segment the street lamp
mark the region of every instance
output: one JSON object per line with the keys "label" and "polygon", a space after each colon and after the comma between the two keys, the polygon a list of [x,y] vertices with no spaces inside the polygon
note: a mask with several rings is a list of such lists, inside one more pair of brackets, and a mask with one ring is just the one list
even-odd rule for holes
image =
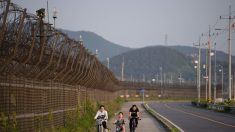
{"label": "street lamp", "polygon": [[203,43],[205,44],[201,44],[204,45],[206,48],[206,57],[205,55],[206,59],[206,64],[203,65],[203,67],[205,70],[205,77],[204,75],[205,83],[206,83],[205,86],[205,99],[208,100],[208,67],[209,69],[208,64],[209,64],[208,61],[209,59],[208,54],[209,52],[208,43]]}
{"label": "street lamp", "polygon": [[163,84],[162,79],[162,67],[159,68],[160,70],[161,82],[161,96],[162,94],[162,82]]}
{"label": "street lamp", "polygon": [[203,33],[200,37],[199,35],[199,44],[194,46],[198,46],[198,60],[195,61],[195,62],[197,65],[196,69],[197,67],[197,86],[198,98],[198,102],[200,102],[200,97],[201,99],[200,94],[201,80],[201,66],[200,68],[201,64],[201,38],[203,35]]}
{"label": "street lamp", "polygon": [[178,78],[180,82],[180,87],[182,83],[182,75],[183,74],[179,73],[179,77]]}
{"label": "street lamp", "polygon": [[107,66],[109,70],[110,67],[110,58],[107,58]]}
{"label": "street lamp", "polygon": [[53,10],[53,15],[54,25],[54,29],[55,27],[55,20],[57,17],[57,11],[55,7]]}
{"label": "street lamp", "polygon": [[206,83],[205,92],[205,97],[207,101],[207,87],[208,81],[207,72],[207,68],[206,64],[203,64],[203,69],[205,69],[205,73],[206,72],[204,77],[202,78],[204,78]]}
{"label": "street lamp", "polygon": [[223,77],[224,72],[223,67],[224,66],[220,65],[218,66],[222,69],[219,69],[219,72],[221,72],[221,78],[222,92],[222,97],[224,100],[224,81],[223,83],[224,79],[224,75]]}
{"label": "street lamp", "polygon": [[152,82],[155,83],[156,79],[155,80],[153,77]]}
{"label": "street lamp", "polygon": [[216,80],[217,82],[216,75],[216,43],[214,43],[214,58],[215,56],[214,60],[215,58],[214,63],[214,103],[216,100]]}

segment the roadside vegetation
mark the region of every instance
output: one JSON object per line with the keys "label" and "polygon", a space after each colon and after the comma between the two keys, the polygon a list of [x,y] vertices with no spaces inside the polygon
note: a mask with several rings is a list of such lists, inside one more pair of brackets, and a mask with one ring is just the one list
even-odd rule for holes
{"label": "roadside vegetation", "polygon": [[108,102],[103,104],[99,102],[93,102],[89,100],[87,102],[84,108],[84,112],[81,112],[79,107],[75,112],[68,112],[66,115],[65,127],[58,128],[54,131],[58,132],[91,132],[95,131],[96,127],[94,117],[101,104],[105,106],[105,109],[108,111],[109,117],[110,120],[114,115],[115,112],[120,109],[121,104],[124,102],[121,98],[118,98],[113,101]]}
{"label": "roadside vegetation", "polygon": [[202,100],[199,102],[196,100],[195,100],[191,102],[193,106],[201,108],[209,109],[210,110],[214,110],[219,112],[230,113],[235,114],[235,101],[233,100],[226,100],[222,102],[217,102],[215,103],[210,101]]}

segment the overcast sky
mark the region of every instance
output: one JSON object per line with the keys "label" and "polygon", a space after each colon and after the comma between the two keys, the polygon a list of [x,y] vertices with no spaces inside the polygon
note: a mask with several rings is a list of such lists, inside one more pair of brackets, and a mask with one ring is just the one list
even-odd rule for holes
{"label": "overcast sky", "polygon": [[[219,16],[228,17],[229,5],[232,5],[232,14],[235,15],[235,0],[49,0],[50,16],[52,16],[53,7],[56,7],[58,14],[58,18],[56,21],[56,27],[76,31],[82,30],[94,32],[112,42],[125,46],[134,48],[139,47],[144,47],[150,45],[157,45],[165,43],[165,37],[167,33],[168,45],[186,45],[191,46],[193,42],[197,42],[200,34],[207,33],[210,25],[211,25],[212,29],[217,28],[225,28],[228,24],[228,20],[219,20]],[[33,13],[38,9],[46,6],[46,0],[11,0],[15,3],[28,9],[27,11]],[[221,35],[216,38],[218,48],[223,49],[227,49],[227,32],[223,35]],[[202,41],[206,41],[207,37],[203,37]],[[233,32],[233,38],[235,38],[235,34]],[[49,19],[52,23],[52,18]]]}

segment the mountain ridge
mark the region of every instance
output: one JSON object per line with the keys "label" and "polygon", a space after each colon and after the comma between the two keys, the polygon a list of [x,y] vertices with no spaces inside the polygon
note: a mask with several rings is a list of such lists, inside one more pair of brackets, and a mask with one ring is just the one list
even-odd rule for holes
{"label": "mountain ridge", "polygon": [[91,52],[94,54],[96,54],[96,48],[98,51],[98,58],[102,61],[107,60],[105,59],[110,58],[116,55],[132,50],[132,48],[127,47],[119,45],[108,40],[107,40],[101,36],[93,32],[87,31],[72,31],[64,29],[61,29],[61,31],[65,33],[70,37],[76,40],[79,40],[81,35],[84,42],[85,47]]}

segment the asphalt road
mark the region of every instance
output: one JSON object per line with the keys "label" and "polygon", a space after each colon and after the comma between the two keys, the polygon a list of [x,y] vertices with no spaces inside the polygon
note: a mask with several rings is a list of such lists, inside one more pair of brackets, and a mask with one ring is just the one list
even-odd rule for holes
{"label": "asphalt road", "polygon": [[206,109],[196,108],[191,105],[191,102],[152,102],[154,103],[149,103],[149,106],[162,115],[174,123],[186,132],[235,132],[235,115],[234,115],[207,110]]}
{"label": "asphalt road", "polygon": [[[123,104],[120,111],[122,111],[124,114],[124,119],[126,122],[125,129],[126,127],[126,132],[129,132],[129,125],[128,114],[130,107],[134,104],[136,104],[138,107],[140,111],[140,116],[141,120],[139,122],[138,129],[137,127],[136,132],[166,132],[166,129],[154,118],[146,112],[144,108],[141,106],[141,102],[128,102]],[[108,127],[110,128],[110,132],[115,132],[115,126],[113,124],[114,120],[115,122],[116,117],[115,117],[108,121]]]}

